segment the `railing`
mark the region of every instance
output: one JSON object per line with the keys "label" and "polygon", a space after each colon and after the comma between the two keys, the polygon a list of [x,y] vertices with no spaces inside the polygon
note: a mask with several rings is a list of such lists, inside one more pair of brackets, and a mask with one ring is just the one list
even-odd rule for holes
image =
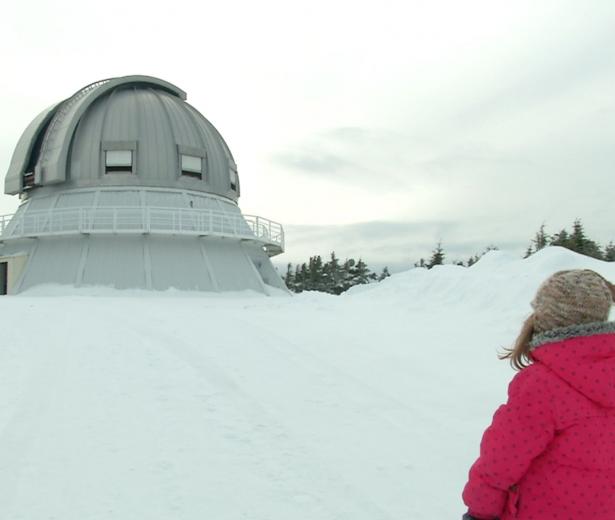
{"label": "railing", "polygon": [[14,215],[0,215],[0,236],[4,235],[5,230],[8,226],[13,216]]}
{"label": "railing", "polygon": [[26,211],[20,214],[0,216],[0,240],[55,235],[80,234],[154,234],[231,237],[261,242],[270,254],[278,254],[284,251],[284,231],[280,224],[258,216],[236,214],[214,210],[149,207],[80,207],[37,211]]}

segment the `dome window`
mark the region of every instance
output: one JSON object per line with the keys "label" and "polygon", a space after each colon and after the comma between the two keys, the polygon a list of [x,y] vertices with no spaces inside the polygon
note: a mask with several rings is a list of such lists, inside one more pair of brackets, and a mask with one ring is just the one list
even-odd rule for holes
{"label": "dome window", "polygon": [[105,173],[132,173],[133,158],[133,154],[132,150],[114,150],[112,151],[107,151],[105,157]]}
{"label": "dome window", "polygon": [[237,192],[238,190],[238,182],[237,173],[236,169],[235,169],[231,167],[230,172],[230,186],[232,190]]}
{"label": "dome window", "polygon": [[203,158],[197,156],[182,154],[181,157],[181,174],[185,176],[193,177],[199,179],[203,179]]}
{"label": "dome window", "polygon": [[135,173],[135,167],[136,143],[132,142],[115,142],[111,143],[103,143],[104,161],[104,174],[111,174],[118,173],[121,174],[131,174]]}
{"label": "dome window", "polygon": [[198,180],[207,180],[206,170],[207,166],[207,155],[205,149],[181,145],[177,145],[179,160],[179,170],[180,176],[191,177]]}

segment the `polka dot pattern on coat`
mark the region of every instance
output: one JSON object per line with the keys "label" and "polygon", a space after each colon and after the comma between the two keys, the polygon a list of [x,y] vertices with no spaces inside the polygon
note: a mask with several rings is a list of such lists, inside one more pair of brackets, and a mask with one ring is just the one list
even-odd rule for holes
{"label": "polka dot pattern on coat", "polygon": [[480,456],[470,470],[468,482],[463,490],[463,498],[471,514],[479,519],[560,520],[590,518],[594,520],[615,520],[615,334],[597,334],[572,338],[538,347],[533,353],[534,364],[518,373],[510,383],[508,402],[497,410],[481,441]]}

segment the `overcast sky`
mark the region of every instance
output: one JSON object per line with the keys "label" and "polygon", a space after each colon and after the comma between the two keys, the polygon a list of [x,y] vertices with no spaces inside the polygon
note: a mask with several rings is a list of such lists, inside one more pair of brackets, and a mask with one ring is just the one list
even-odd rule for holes
{"label": "overcast sky", "polygon": [[[569,226],[576,217],[582,218],[590,235],[603,243],[615,239],[613,202],[615,189],[615,1],[595,1],[353,1],[172,2],[159,5],[155,2],[35,2],[24,0],[3,5],[0,26],[2,73],[0,80],[0,171],[6,172],[14,146],[25,127],[41,110],[97,79],[132,74],[156,75],[188,92],[188,101],[213,122],[225,137],[237,161],[242,185],[241,207],[244,213],[258,214],[285,224],[288,250],[277,263],[301,261],[314,254],[363,257],[370,265],[408,266],[441,240],[450,259],[463,258],[492,244],[521,256],[532,235],[544,221],[550,233]],[[19,201],[14,197],[0,196],[0,214],[13,212]]]}

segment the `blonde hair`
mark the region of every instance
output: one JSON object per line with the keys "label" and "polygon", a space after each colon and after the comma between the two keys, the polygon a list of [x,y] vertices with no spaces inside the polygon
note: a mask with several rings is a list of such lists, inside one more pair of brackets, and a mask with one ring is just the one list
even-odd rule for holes
{"label": "blonde hair", "polygon": [[515,342],[512,347],[504,349],[504,353],[498,356],[500,360],[509,359],[512,367],[516,370],[521,370],[528,367],[532,363],[531,352],[531,347],[530,343],[532,339],[535,329],[535,315],[531,314],[525,321]]}

